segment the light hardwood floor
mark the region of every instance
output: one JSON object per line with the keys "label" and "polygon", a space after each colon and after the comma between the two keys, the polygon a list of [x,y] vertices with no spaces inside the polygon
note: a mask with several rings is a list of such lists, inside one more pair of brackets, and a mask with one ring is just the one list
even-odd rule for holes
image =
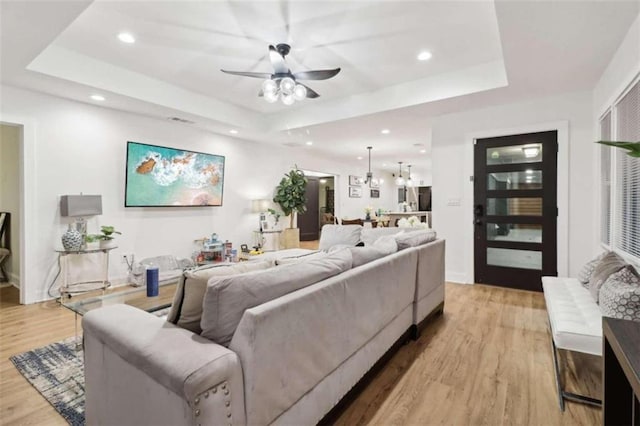
{"label": "light hardwood floor", "polygon": [[[594,425],[602,423],[600,409],[568,402],[565,413],[560,412],[557,405],[544,300],[541,294],[480,285],[471,286],[447,283],[445,314],[429,324],[418,340],[403,346],[374,378],[336,422],[340,425],[423,425],[438,424],[461,425],[561,425],[569,424]],[[12,355],[74,335],[74,314],[54,302],[25,306],[18,305],[17,290],[3,287],[0,291],[0,424],[16,424],[63,425],[64,421],[16,370],[7,358]],[[567,356],[570,370],[567,376],[569,389],[599,395],[599,358],[589,356]],[[575,370],[579,372],[580,380],[576,380]]]}

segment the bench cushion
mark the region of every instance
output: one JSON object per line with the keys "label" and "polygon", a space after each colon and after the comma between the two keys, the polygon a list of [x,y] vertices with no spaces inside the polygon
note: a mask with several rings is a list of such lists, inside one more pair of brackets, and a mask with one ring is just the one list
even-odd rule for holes
{"label": "bench cushion", "polygon": [[576,279],[572,278],[550,277],[542,277],[542,284],[554,342],[558,348],[568,350],[592,354],[601,356],[602,351],[602,315],[600,309],[588,290]]}

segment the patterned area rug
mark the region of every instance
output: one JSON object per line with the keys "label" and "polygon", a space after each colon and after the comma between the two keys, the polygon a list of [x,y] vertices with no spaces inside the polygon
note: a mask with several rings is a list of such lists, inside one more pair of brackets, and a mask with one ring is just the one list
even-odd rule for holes
{"label": "patterned area rug", "polygon": [[76,340],[74,336],[65,340],[10,357],[10,359],[19,371],[44,397],[69,424],[75,426],[85,425],[84,410],[85,402],[83,352],[81,348],[76,352]]}

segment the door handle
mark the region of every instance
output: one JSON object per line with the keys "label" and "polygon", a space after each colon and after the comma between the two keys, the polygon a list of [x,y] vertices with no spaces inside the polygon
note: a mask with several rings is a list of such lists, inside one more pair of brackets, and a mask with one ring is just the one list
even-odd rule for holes
{"label": "door handle", "polygon": [[474,208],[474,215],[477,217],[482,217],[483,215],[483,205],[481,204],[477,204]]}

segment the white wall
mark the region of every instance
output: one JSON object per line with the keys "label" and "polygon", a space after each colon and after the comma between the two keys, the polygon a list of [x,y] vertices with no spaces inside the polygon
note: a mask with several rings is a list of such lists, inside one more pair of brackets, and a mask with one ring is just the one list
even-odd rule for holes
{"label": "white wall", "polygon": [[[25,196],[33,203],[32,220],[24,224],[38,239],[38,243],[29,249],[31,254],[25,261],[30,273],[25,286],[25,302],[30,303],[48,298],[46,290],[55,274],[57,258],[54,251],[69,220],[59,215],[59,196],[66,194],[101,194],[103,199],[103,214],[89,221],[89,232],[96,232],[100,225],[113,225],[124,233],[117,240],[119,248],[113,251],[110,272],[111,280],[121,284],[126,276],[126,267],[120,260],[122,254],[134,253],[137,259],[162,254],[189,256],[195,247],[192,240],[215,233],[237,245],[252,242],[252,232],[257,226],[257,216],[250,213],[251,199],[270,198],[283,173],[296,163],[301,169],[320,170],[337,175],[336,210],[339,215],[362,215],[369,198],[351,199],[347,197],[348,175],[363,172],[360,164],[344,164],[323,158],[309,149],[294,149],[255,143],[214,134],[184,125],[71,101],[10,87],[3,86],[0,116],[24,117],[35,130],[35,157],[27,162]],[[190,208],[124,208],[125,158],[127,140],[224,155],[226,157],[223,207]]]}
{"label": "white wall", "polygon": [[[592,97],[590,92],[580,92],[525,102],[445,115],[435,118],[433,124],[433,222],[438,235],[446,239],[446,271],[448,280],[460,282],[473,282],[473,272],[468,260],[473,255],[473,239],[470,213],[473,201],[472,183],[469,178],[473,173],[473,164],[468,158],[472,148],[473,139],[469,136],[477,133],[501,135],[504,129],[525,129],[543,123],[568,121],[569,125],[569,189],[568,211],[559,214],[568,214],[569,221],[568,238],[568,254],[565,248],[559,246],[559,257],[568,256],[568,273],[574,277],[581,266],[591,257],[597,234],[593,200],[595,183],[593,171],[594,158],[591,110]],[[448,205],[448,200],[460,200],[460,206]]]}
{"label": "white wall", "polygon": [[19,184],[19,161],[20,157],[19,152],[20,147],[21,131],[20,127],[1,124],[0,127],[0,211],[8,212],[11,214],[10,235],[11,235],[10,248],[12,253],[10,258],[5,261],[5,270],[9,278],[9,282],[16,286],[20,285],[20,207]]}

